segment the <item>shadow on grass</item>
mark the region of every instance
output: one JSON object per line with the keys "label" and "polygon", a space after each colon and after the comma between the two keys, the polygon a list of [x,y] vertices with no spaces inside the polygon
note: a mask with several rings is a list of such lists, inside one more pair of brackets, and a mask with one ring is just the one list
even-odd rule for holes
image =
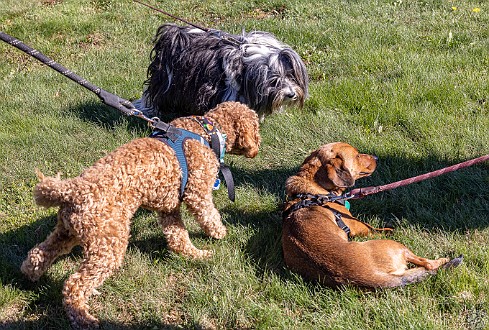
{"label": "shadow on grass", "polygon": [[[24,330],[45,329],[71,329],[70,325],[66,322],[58,322],[55,324],[51,323],[52,318],[59,318],[60,313],[64,313],[64,311],[58,311],[58,313],[48,313],[48,315],[43,316],[35,321],[5,322],[0,324],[0,329]],[[180,326],[168,324],[154,323],[147,322],[143,324],[124,324],[101,321],[100,322],[100,329],[110,330],[108,329],[126,330],[149,329],[164,329],[168,330],[177,329],[192,329],[196,330],[201,329],[207,329],[203,326],[195,325],[187,328]]]}
{"label": "shadow on grass", "polygon": [[[114,129],[122,120],[127,120],[127,130],[145,131],[149,131],[148,126],[148,122],[141,118],[133,116],[127,116],[120,111],[104,104],[102,102],[90,101],[89,102],[83,103],[71,108],[67,109],[67,112],[78,116],[81,120],[94,123],[107,129]],[[177,117],[177,115],[173,113],[169,113],[159,118],[167,123]]]}

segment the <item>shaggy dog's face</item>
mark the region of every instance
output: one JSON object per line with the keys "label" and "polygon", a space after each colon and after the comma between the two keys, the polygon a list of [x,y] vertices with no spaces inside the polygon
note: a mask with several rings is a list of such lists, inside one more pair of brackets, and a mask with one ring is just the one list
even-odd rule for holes
{"label": "shaggy dog's face", "polygon": [[265,115],[281,111],[290,106],[295,106],[302,107],[307,96],[308,75],[301,60],[295,52],[287,48],[283,49],[259,47],[248,47],[245,52],[244,60],[244,77],[242,86],[243,102],[251,105],[251,107],[257,111],[262,122]]}

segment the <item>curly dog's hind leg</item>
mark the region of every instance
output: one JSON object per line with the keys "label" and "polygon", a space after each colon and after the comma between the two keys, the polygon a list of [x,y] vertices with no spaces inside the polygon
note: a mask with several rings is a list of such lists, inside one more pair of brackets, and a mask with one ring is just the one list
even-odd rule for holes
{"label": "curly dog's hind leg", "polygon": [[21,271],[32,281],[37,281],[47,270],[58,256],[69,253],[74,246],[78,244],[76,237],[71,234],[64,226],[59,214],[57,224],[53,232],[48,237],[46,240],[30,250],[26,259],[22,264]]}
{"label": "curly dog's hind leg", "polygon": [[93,316],[89,312],[88,300],[91,295],[97,292],[96,288],[100,286],[122,263],[128,243],[128,233],[124,233],[123,237],[118,237],[100,234],[91,242],[83,246],[84,250],[84,259],[77,272],[72,275],[66,280],[63,290],[63,303],[69,319],[74,328],[87,328],[98,327],[99,321]]}

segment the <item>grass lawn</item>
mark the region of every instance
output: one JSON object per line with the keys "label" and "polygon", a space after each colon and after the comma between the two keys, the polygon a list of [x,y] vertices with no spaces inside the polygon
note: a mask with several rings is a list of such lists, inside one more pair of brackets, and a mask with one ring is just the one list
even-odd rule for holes
{"label": "grass lawn", "polygon": [[[284,183],[311,151],[328,142],[344,141],[379,157],[379,168],[371,177],[358,182],[358,186],[381,185],[489,154],[489,4],[483,1],[430,0],[416,1],[388,0],[332,0],[328,1],[280,0],[229,1],[153,0],[151,4],[200,25],[239,34],[244,29],[269,31],[296,50],[306,63],[310,78],[310,95],[303,108],[268,117],[260,128],[263,140],[260,154],[254,159],[226,156],[235,177],[238,200],[230,202],[224,189],[215,192],[215,202],[228,229],[228,237],[218,241],[206,237],[187,213],[185,219],[195,246],[215,250],[212,260],[194,261],[169,253],[153,212],[139,210],[133,220],[131,239],[123,267],[100,288],[101,295],[91,298],[91,312],[101,320],[104,329],[481,329],[489,329],[489,163],[480,164],[417,184],[352,201],[352,213],[373,225],[392,224],[396,229],[392,238],[410,247],[416,254],[432,258],[464,254],[464,263],[454,271],[443,271],[423,282],[403,288],[366,292],[349,286],[337,291],[307,282],[285,268],[281,250],[281,204],[284,198]],[[79,249],[56,262],[37,284],[28,282],[18,270],[29,249],[46,238],[56,222],[56,209],[42,209],[34,204],[31,191],[37,181],[34,168],[52,176],[61,171],[64,177],[73,177],[119,145],[149,134],[149,128],[137,118],[128,118],[102,104],[95,95],[5,43],[0,43],[0,329],[59,329],[70,328],[63,309],[61,291],[64,280],[75,270],[82,256]],[[15,36],[100,87],[130,100],[140,98],[154,36],[158,26],[173,20],[129,0],[3,0],[0,9],[0,30]]]}

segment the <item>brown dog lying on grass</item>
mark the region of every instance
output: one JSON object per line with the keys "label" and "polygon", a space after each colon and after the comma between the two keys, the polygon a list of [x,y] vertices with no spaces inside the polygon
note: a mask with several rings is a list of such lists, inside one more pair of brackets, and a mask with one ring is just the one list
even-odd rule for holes
{"label": "brown dog lying on grass", "polygon": [[[81,245],[83,252],[83,259],[77,271],[65,281],[63,291],[63,303],[72,325],[77,328],[97,327],[99,321],[89,313],[88,299],[105,280],[122,264],[130,234],[130,220],[139,207],[157,211],[169,250],[195,258],[210,257],[211,251],[197,249],[192,243],[180,215],[180,208],[183,201],[206,234],[217,239],[223,238],[227,233],[212,199],[212,190],[219,168],[219,161],[211,148],[194,139],[185,140],[182,146],[188,166],[188,179],[183,195],[180,197],[182,176],[181,166],[174,150],[162,141],[150,137],[137,139],[122,146],[98,161],[76,178],[63,180],[58,177],[46,177],[38,172],[40,181],[34,191],[36,203],[45,207],[59,206],[58,221],[54,230],[45,241],[33,248],[22,265],[21,270],[31,281],[37,281],[59,255],[68,254],[74,246]],[[257,155],[260,144],[258,115],[246,106],[236,102],[225,102],[207,112],[205,117],[217,126],[220,132],[227,135],[225,150],[230,153],[252,157]],[[184,117],[171,122],[172,126],[193,132],[210,141],[210,137],[196,118]]]}
{"label": "brown dog lying on grass", "polygon": [[[405,246],[392,240],[372,240],[361,242],[349,241],[349,237],[362,236],[370,236],[373,231],[391,231],[387,228],[376,229],[354,218],[345,206],[338,202],[328,202],[328,197],[341,195],[347,187],[352,187],[357,179],[371,175],[376,168],[376,157],[360,153],[353,147],[345,143],[330,143],[322,146],[305,159],[297,174],[288,178],[286,182],[286,191],[288,200],[285,206],[282,239],[284,258],[287,266],[307,279],[318,281],[329,286],[335,286],[349,284],[367,288],[395,287],[417,282],[436,272],[441,267],[451,267],[459,265],[463,256],[450,260],[446,258],[431,260],[417,256]],[[418,267],[408,269],[408,262]]]}

